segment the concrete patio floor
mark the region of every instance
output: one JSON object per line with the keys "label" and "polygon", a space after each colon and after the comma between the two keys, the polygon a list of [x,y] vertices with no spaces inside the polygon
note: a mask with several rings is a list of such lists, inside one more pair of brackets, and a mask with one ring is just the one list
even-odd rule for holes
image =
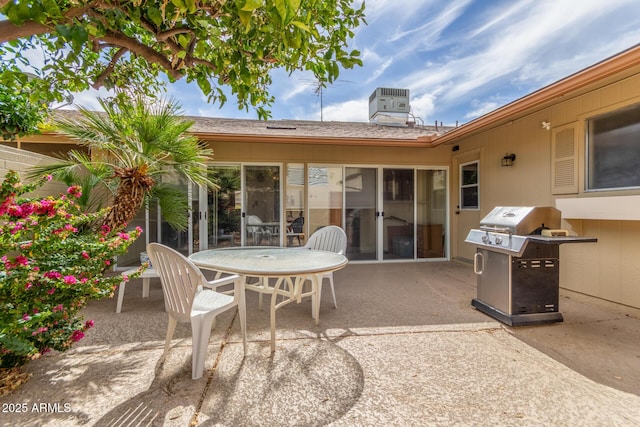
{"label": "concrete patio floor", "polygon": [[329,286],[324,286],[319,326],[310,317],[311,301],[287,305],[277,313],[277,351],[272,355],[269,350],[269,313],[257,310],[257,295],[247,292],[249,348],[243,359],[238,323],[231,312],[220,315],[211,336],[205,376],[191,381],[191,345],[189,325],[179,325],[168,357],[161,359],[167,321],[159,281],[152,281],[150,297],[142,300],[139,282],[128,283],[121,314],[115,314],[116,298],[93,302],[85,309],[85,319],[94,319],[96,326],[70,352],[48,355],[26,366],[34,376],[12,395],[1,398],[1,426],[140,426],[360,426],[364,425],[407,426],[493,425],[562,426],[593,425],[629,426],[640,424],[640,311],[565,291],[561,292],[560,308],[565,320],[555,324],[513,328],[505,326],[471,307],[470,302],[475,295],[475,279],[471,265],[455,262],[351,265],[335,274],[338,309],[333,308]]}

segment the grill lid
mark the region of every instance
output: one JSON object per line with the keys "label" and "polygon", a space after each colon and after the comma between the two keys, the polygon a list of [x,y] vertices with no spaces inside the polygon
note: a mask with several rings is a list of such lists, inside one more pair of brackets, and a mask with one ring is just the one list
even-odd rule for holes
{"label": "grill lid", "polygon": [[542,227],[554,229],[560,228],[561,218],[560,211],[553,207],[495,207],[492,211],[481,220],[480,225],[481,230],[524,235],[532,234]]}

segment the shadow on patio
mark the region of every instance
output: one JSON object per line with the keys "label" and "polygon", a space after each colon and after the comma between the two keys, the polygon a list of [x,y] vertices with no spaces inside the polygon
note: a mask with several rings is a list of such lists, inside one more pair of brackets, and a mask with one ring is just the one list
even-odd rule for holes
{"label": "shadow on patio", "polygon": [[[272,356],[269,350],[269,313],[257,310],[257,294],[247,292],[249,348],[247,357],[243,359],[237,322],[233,322],[233,313],[222,313],[211,336],[205,376],[193,382],[190,375],[191,351],[189,325],[178,325],[171,350],[165,360],[160,359],[167,325],[159,281],[152,280],[150,298],[142,299],[138,282],[128,284],[121,315],[115,313],[116,298],[94,302],[86,309],[85,318],[95,320],[96,326],[71,352],[47,356],[27,366],[35,375],[16,394],[1,399],[2,403],[28,403],[29,412],[3,417],[3,425],[191,425],[346,425],[476,425],[499,424],[577,425],[586,423],[631,424],[640,421],[640,374],[638,370],[640,331],[638,311],[563,293],[560,303],[565,323],[532,327],[508,328],[469,306],[475,294],[475,278],[470,265],[454,262],[433,263],[353,264],[335,274],[338,309],[333,308],[329,287],[324,287],[318,327],[311,318],[311,301],[287,305],[277,312],[277,350]],[[61,411],[33,411],[33,404],[59,404]]]}

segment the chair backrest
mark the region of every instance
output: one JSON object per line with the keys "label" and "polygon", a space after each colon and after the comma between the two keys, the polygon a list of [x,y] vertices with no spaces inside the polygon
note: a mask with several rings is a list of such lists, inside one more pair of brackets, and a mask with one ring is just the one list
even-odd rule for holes
{"label": "chair backrest", "polygon": [[262,224],[263,221],[257,216],[255,215],[251,215],[247,216],[247,224],[253,225]]}
{"label": "chair backrest", "polygon": [[152,261],[153,268],[159,275],[161,282],[167,309],[178,321],[183,322],[189,321],[192,304],[199,286],[207,281],[199,268],[183,255],[169,247],[158,243],[150,243],[147,247],[147,252]]}
{"label": "chair backrest", "polygon": [[310,236],[304,248],[328,251],[342,254],[346,254],[347,242],[347,237],[345,231],[340,227],[331,225],[319,229]]}
{"label": "chair backrest", "polygon": [[303,231],[304,221],[304,217],[297,217],[292,221],[290,225],[291,227],[291,231],[294,233],[300,233]]}

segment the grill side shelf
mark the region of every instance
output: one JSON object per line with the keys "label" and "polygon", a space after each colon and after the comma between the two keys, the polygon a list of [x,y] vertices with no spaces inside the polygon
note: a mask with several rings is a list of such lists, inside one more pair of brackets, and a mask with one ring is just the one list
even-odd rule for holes
{"label": "grill side shelf", "polygon": [[591,237],[565,236],[555,236],[551,237],[536,235],[529,235],[528,238],[532,241],[548,244],[578,243],[593,243],[597,242],[597,238]]}

